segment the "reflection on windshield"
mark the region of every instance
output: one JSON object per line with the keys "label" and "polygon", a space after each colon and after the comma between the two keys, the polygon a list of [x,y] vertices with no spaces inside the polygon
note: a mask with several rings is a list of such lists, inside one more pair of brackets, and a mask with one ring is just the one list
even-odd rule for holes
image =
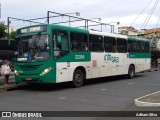
{"label": "reflection on windshield", "polygon": [[43,35],[39,34],[37,35],[33,35],[21,37],[18,42],[18,56],[17,61],[40,61],[45,60],[49,58],[49,40],[48,35]]}

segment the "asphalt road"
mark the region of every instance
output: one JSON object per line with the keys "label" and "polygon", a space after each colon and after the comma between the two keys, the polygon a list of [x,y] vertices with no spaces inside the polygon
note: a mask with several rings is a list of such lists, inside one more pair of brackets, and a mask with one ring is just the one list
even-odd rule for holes
{"label": "asphalt road", "polygon": [[[0,92],[0,111],[160,111],[160,108],[139,108],[134,105],[134,99],[160,90],[160,71],[153,72],[149,72],[141,73],[137,74],[134,79],[127,79],[125,76],[109,77],[99,79],[89,80],[85,83],[83,87],[77,88],[71,88],[70,83],[56,84],[50,86],[46,85],[37,85],[25,86],[15,90],[7,91]],[[81,120],[81,119],[86,120],[112,120],[116,118],[103,117],[82,117],[75,118]],[[66,120],[75,119],[74,117],[57,117],[53,119],[62,120]],[[131,118],[117,118],[118,119],[126,120],[131,119],[135,120],[136,119],[145,120],[146,118],[139,117],[139,118],[135,117]],[[14,82],[14,77],[10,77],[10,82]],[[160,118],[154,118],[150,117],[146,120],[151,119],[151,120],[158,119]],[[3,77],[0,77],[1,82]],[[52,119],[54,118],[44,118],[47,119]]]}

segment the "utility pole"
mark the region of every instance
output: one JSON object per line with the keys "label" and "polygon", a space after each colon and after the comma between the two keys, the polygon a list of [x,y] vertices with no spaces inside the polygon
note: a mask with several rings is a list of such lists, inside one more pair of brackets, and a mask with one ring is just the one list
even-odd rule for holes
{"label": "utility pole", "polygon": [[0,19],[1,17],[1,2],[0,4]]}

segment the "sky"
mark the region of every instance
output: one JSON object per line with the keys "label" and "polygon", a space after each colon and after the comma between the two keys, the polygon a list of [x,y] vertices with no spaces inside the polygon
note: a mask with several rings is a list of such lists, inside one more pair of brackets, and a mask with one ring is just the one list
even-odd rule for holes
{"label": "sky", "polygon": [[[1,16],[0,21],[4,21],[6,25],[7,21],[7,17],[13,17],[17,18],[28,19],[42,17],[46,17],[47,15],[47,11],[51,11],[59,13],[70,13],[79,12],[81,18],[85,18],[89,19],[94,18],[101,18],[101,22],[113,24],[116,28],[123,26],[128,26],[132,25],[133,27],[137,29],[141,29],[143,24],[144,23],[146,18],[157,0],[0,0],[1,8]],[[160,15],[158,11],[160,7],[159,3],[156,8],[151,17],[148,21],[148,23],[145,28],[146,29],[155,28],[156,26],[160,27],[159,23],[158,26],[157,25]],[[13,21],[12,20],[11,25],[17,28],[24,26],[26,24],[25,22],[17,23],[17,21]],[[136,20],[133,24],[131,24],[147,5],[150,1],[152,1],[151,2],[141,15]],[[119,26],[118,24],[117,26],[116,22],[120,22]]]}

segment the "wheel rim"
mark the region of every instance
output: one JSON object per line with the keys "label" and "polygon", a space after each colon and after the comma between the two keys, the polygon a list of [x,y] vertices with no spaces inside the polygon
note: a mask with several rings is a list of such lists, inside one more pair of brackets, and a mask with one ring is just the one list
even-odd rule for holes
{"label": "wheel rim", "polygon": [[79,73],[78,72],[75,76],[75,81],[78,83],[80,83],[82,80],[81,74]]}
{"label": "wheel rim", "polygon": [[130,75],[133,76],[134,76],[134,69],[135,68],[131,67]]}

